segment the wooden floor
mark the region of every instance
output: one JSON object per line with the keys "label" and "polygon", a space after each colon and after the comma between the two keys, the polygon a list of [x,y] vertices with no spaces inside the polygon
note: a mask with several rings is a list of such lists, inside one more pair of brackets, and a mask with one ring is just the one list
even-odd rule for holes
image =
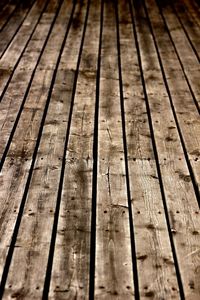
{"label": "wooden floor", "polygon": [[0,299],[109,299],[155,299],[162,300],[177,299],[200,300],[200,117],[200,0],[194,0],[73,0],[0,0],[0,227]]}

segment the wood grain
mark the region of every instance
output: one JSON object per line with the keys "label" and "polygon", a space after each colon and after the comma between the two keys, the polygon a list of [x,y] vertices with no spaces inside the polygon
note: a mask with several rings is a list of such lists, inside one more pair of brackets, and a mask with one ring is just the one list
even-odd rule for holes
{"label": "wood grain", "polygon": [[[199,291],[199,278],[198,274],[199,256],[198,248],[199,240],[199,234],[195,234],[199,229],[198,206],[183,152],[173,115],[171,109],[167,92],[163,79],[151,34],[147,22],[140,23],[140,18],[144,16],[143,6],[140,9],[136,16],[137,19],[138,35],[140,46],[145,83],[151,114],[160,168],[165,195],[171,230],[172,234],[179,266],[181,279],[183,283],[184,293],[187,299],[198,299]],[[190,266],[197,271],[191,272]],[[187,242],[183,242],[184,238]]]}
{"label": "wood grain", "polygon": [[38,0],[33,6],[23,23],[20,29],[16,35],[15,36],[11,44],[6,51],[3,56],[0,60],[1,69],[0,84],[0,97],[4,96],[2,94],[11,79],[10,77],[13,73],[17,66],[32,36],[41,17],[41,14],[46,6],[47,1],[42,1]]}
{"label": "wood grain", "polygon": [[[135,235],[136,250],[138,270],[139,290],[141,299],[145,298],[149,295],[156,299],[172,299],[178,296],[179,290],[176,278],[176,275],[166,221],[159,181],[151,138],[151,133],[149,128],[147,110],[140,77],[140,71],[138,65],[138,60],[132,25],[131,17],[128,2],[124,1],[119,1],[120,33],[121,57],[125,113],[126,122],[127,149],[129,168],[131,193],[133,216],[133,220]],[[171,264],[164,263],[169,260]],[[144,268],[147,271],[143,272]]]}
{"label": "wood grain", "polygon": [[[2,160],[2,158],[10,136],[14,126],[16,126],[16,122],[17,122],[29,94],[33,79],[41,59],[45,55],[48,50],[45,51],[46,43],[48,43],[49,37],[52,31],[51,25],[53,21],[56,16],[56,12],[58,8],[58,2],[50,1],[46,12],[43,16],[21,60],[8,87],[0,105],[0,134],[2,142],[0,148],[0,156]],[[51,37],[51,48],[53,43],[53,37]],[[58,34],[54,31],[54,37]],[[41,81],[44,79],[35,79]],[[57,51],[53,54],[56,55]],[[51,59],[50,55],[48,58]]]}
{"label": "wood grain", "polygon": [[193,50],[188,40],[188,39],[180,25],[180,24],[173,11],[171,6],[167,5],[163,8],[161,2],[158,1],[159,5],[161,8],[161,12],[166,23],[166,25],[168,29],[172,40],[175,45],[176,50],[179,56],[181,61],[184,66],[184,70],[190,84],[198,105],[199,113],[200,111],[200,97],[199,99],[200,91],[200,86],[197,77],[200,71],[199,61],[197,57],[194,55]]}
{"label": "wood grain", "polygon": [[111,0],[44,0],[0,0],[0,258],[0,299],[6,300],[11,299],[64,299],[128,299],[166,299],[199,300],[200,296],[200,210],[200,106],[199,63],[200,11],[199,0]]}
{"label": "wood grain", "polygon": [[7,25],[3,29],[0,33],[0,56],[1,58],[3,54],[7,47],[10,43],[17,32],[21,26],[26,17],[34,2],[34,0],[32,0],[28,2],[22,1],[21,2],[14,13],[12,17],[9,21]]}
{"label": "wood grain", "polygon": [[[171,105],[174,110],[175,117],[177,118],[177,124],[179,127],[180,134],[182,138],[182,142],[184,150],[187,155],[192,174],[194,177],[194,184],[197,190],[197,197],[199,196],[200,186],[200,176],[199,153],[198,149],[200,148],[200,123],[199,114],[197,109],[194,104],[194,100],[192,96],[183,72],[172,45],[171,46],[169,38],[164,31],[162,19],[158,17],[159,15],[159,11],[154,8],[154,12],[151,8],[152,4],[150,0],[149,3],[147,2],[148,9],[151,22],[156,37],[157,45],[158,45],[161,59],[162,60],[163,68],[171,97]],[[154,17],[155,11],[157,18]],[[165,46],[165,50],[163,50],[163,46]],[[174,78],[178,79],[175,82]]]}
{"label": "wood grain", "polygon": [[51,284],[49,298],[52,299],[88,299],[89,295],[90,243],[91,220],[92,187],[93,165],[92,153],[93,148],[94,114],[96,93],[95,92],[96,74],[98,51],[100,19],[100,2],[95,5],[95,1],[91,1],[86,31],[77,81],[75,97],[73,107],[73,113],[71,122],[67,152],[65,155],[66,163],[63,184],[62,194],[58,224]]}
{"label": "wood grain", "polygon": [[95,299],[113,299],[117,297],[119,299],[132,299],[134,294],[132,263],[128,206],[126,179],[123,149],[122,128],[120,105],[118,63],[115,9],[113,3],[105,1],[104,8],[102,48],[99,108],[99,141],[97,189],[97,208],[96,231],[96,244]]}
{"label": "wood grain", "polygon": [[[1,243],[10,243],[11,235],[14,228],[17,216],[17,212],[19,212],[21,200],[25,197],[27,197],[25,189],[29,174],[26,170],[26,167],[30,168],[34,149],[37,142],[41,119],[43,118],[43,112],[51,84],[53,74],[53,70],[44,69],[36,74],[32,89],[31,90],[25,106],[16,132],[11,145],[3,170],[1,179],[3,183],[1,197],[9,204],[1,212],[5,221],[2,230]],[[23,289],[23,284],[29,282],[30,277],[28,276],[27,271],[29,268],[29,263],[27,266],[27,257],[33,252],[38,250],[30,251],[26,248],[28,244],[34,248],[34,238],[29,240],[30,235],[24,230],[30,221],[29,229],[33,232],[42,224],[38,224],[38,218],[33,217],[35,213],[31,214],[32,208],[27,208],[27,214],[25,208],[24,220],[22,223],[20,233],[22,244],[25,248],[23,253],[17,254],[16,259],[16,264],[14,258],[14,271],[10,273],[12,282],[12,273],[15,278],[12,289],[9,288],[12,283],[8,285],[8,293],[14,294],[20,291],[21,297],[34,297],[38,299],[38,295],[34,296],[32,288]],[[55,26],[46,48],[45,58],[47,67],[51,50],[55,35],[59,28],[60,34],[60,38],[55,45],[55,55],[54,60],[58,59],[59,52],[66,30],[67,25],[70,17],[72,6],[65,0],[61,8],[58,21]],[[34,201],[29,204],[34,205],[40,209],[40,199],[42,192],[34,193],[32,194],[30,189],[28,196]],[[33,186],[38,186],[38,180],[46,176],[50,176],[47,170],[43,168],[40,177],[33,177],[32,182]],[[24,267],[23,272],[19,272],[19,277],[17,281],[15,267],[23,266],[22,259],[27,267]],[[62,100],[55,98],[56,104],[52,102],[54,112],[55,108],[60,109],[62,105]],[[7,250],[4,246],[4,254],[1,255],[1,271],[6,258]],[[15,181],[14,186],[12,180],[13,172],[19,174],[19,180]],[[44,183],[44,195],[48,196],[48,184]],[[44,136],[49,138],[51,144],[51,135],[47,132]],[[36,166],[34,168],[36,173],[42,169]],[[36,161],[43,162],[43,157],[39,157]],[[40,195],[38,199],[39,202],[35,202],[35,196]],[[48,154],[49,149],[46,145],[45,140],[45,148]],[[38,271],[34,272],[39,281]],[[45,277],[45,267],[41,276]],[[46,128],[49,129],[53,126],[48,126],[48,118]],[[30,217],[37,223],[32,224]],[[6,211],[11,213],[12,216],[7,215]],[[41,295],[42,290],[36,290]],[[46,248],[46,255],[48,255],[48,248]],[[53,219],[53,210],[50,214]],[[16,243],[21,242],[19,237]],[[71,72],[69,72],[69,80],[71,77]],[[49,122],[53,124],[54,120],[50,120]],[[39,93],[40,97],[38,98],[36,93]],[[10,161],[14,162],[13,163],[11,168]],[[8,178],[11,174],[10,183]],[[48,222],[47,227],[52,223]],[[62,150],[58,146],[58,151]],[[36,268],[41,264],[36,264]],[[51,171],[56,170],[52,167]],[[54,14],[52,10],[52,19]],[[47,160],[50,158],[47,154]],[[48,205],[48,214],[50,209]],[[23,256],[26,252],[27,256]],[[39,257],[37,255],[32,258]],[[24,277],[24,281],[20,281]],[[55,133],[54,138],[57,138]],[[38,153],[41,153],[39,148]],[[24,153],[23,158],[21,153]],[[43,213],[41,208],[40,213]],[[15,186],[14,190],[11,188]],[[36,287],[33,288],[35,292]],[[57,146],[55,142],[56,150]]]}

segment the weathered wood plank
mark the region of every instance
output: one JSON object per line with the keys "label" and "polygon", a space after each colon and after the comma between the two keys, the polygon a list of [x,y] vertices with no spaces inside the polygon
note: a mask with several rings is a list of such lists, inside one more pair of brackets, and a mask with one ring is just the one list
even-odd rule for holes
{"label": "weathered wood plank", "polygon": [[118,60],[115,11],[114,2],[105,1],[104,8],[101,67],[99,109],[99,140],[98,145],[99,149],[98,158],[97,197],[96,241],[95,284],[95,299],[129,299],[133,299],[134,292],[131,246],[130,237],[129,214],[128,205],[123,143],[122,132],[122,124],[120,106]]}
{"label": "weathered wood plank", "polygon": [[[190,90],[186,81],[183,75],[183,73],[175,52],[170,42],[168,35],[163,27],[163,23],[161,18],[159,18],[159,12],[157,8],[156,10],[155,2],[147,1],[147,6],[149,13],[150,20],[155,34],[160,54],[167,80],[170,92],[172,99],[172,105],[176,114],[178,125],[180,127],[180,131],[183,140],[184,150],[187,154],[192,173],[194,173],[194,177],[195,185],[197,189],[197,197],[200,190],[200,160],[199,162],[200,155],[199,151],[200,147],[200,123],[199,114],[195,106]],[[174,78],[178,79],[175,82]]]}
{"label": "weathered wood plank", "polygon": [[11,80],[14,71],[19,63],[22,56],[28,44],[34,33],[38,23],[41,18],[43,11],[47,4],[47,1],[37,0],[27,16],[20,29],[14,38],[11,44],[0,60],[1,69],[0,78],[0,99],[3,93]]}
{"label": "weathered wood plank", "polygon": [[96,92],[96,74],[98,51],[100,19],[100,2],[92,1],[90,5],[89,16],[81,59],[73,108],[73,112],[70,129],[70,133],[66,157],[66,163],[58,224],[51,284],[49,299],[89,299],[89,294],[90,247],[91,217],[92,189],[93,158],[92,160],[93,150],[94,116]]}
{"label": "weathered wood plank", "polygon": [[22,1],[18,7],[17,8],[12,17],[7,24],[0,33],[0,56],[1,58],[4,52],[7,48],[10,43],[22,24],[31,8],[35,0],[31,0],[30,2]]}
{"label": "weathered wood plank", "polygon": [[[7,143],[9,142],[10,136],[17,125],[20,116],[23,109],[24,104],[28,95],[34,76],[40,62],[42,55],[47,55],[45,51],[46,47],[49,37],[52,33],[52,29],[54,25],[57,15],[59,8],[59,3],[51,0],[47,8],[47,12],[43,16],[24,54],[21,59],[7,90],[0,104],[0,135],[1,139],[0,150],[0,159],[5,158],[5,154]],[[51,39],[51,45],[53,44],[53,40],[57,34],[54,29],[54,35]],[[41,92],[39,89],[36,96],[41,97]],[[46,71],[48,68],[48,61],[46,65]],[[48,59],[52,59],[49,55]],[[33,89],[37,89],[37,86]]]}
{"label": "weathered wood plank", "polygon": [[[142,60],[142,66],[151,114],[152,122],[159,162],[159,164],[166,201],[166,205],[174,244],[181,277],[179,283],[181,278],[183,285],[183,291],[187,299],[198,299],[200,286],[199,275],[199,230],[200,226],[198,217],[199,211],[198,206],[183,152],[181,145],[174,118],[172,113],[168,96],[163,80],[159,64],[151,34],[149,30],[149,25],[146,21],[146,18],[142,7],[138,7],[134,12],[137,22],[137,30]],[[171,260],[165,262],[171,264]]]}
{"label": "weathered wood plank", "polygon": [[193,19],[198,27],[200,27],[200,17],[199,19],[200,10],[198,6],[195,2],[196,1],[184,0],[183,1],[183,3],[187,12]]}
{"label": "weathered wood plank", "polygon": [[183,3],[179,1],[174,1],[176,2],[172,3],[176,16],[177,14],[178,19],[182,26],[187,37],[188,38],[191,45],[195,54],[198,58],[199,62],[200,60],[199,54],[200,52],[200,30],[199,26],[196,25],[193,19],[194,18],[191,18],[184,6],[182,6]]}
{"label": "weathered wood plank", "polygon": [[[135,239],[138,271],[139,291],[141,299],[151,297],[157,299],[169,299],[178,298],[179,290],[177,282],[175,269],[173,263],[173,257],[168,232],[159,181],[156,166],[148,120],[147,110],[141,82],[141,76],[138,64],[137,49],[134,40],[132,24],[128,1],[120,1],[119,5],[121,57],[125,112],[127,141],[127,148],[130,182]],[[166,263],[168,260],[172,264]]]}
{"label": "weathered wood plank", "polygon": [[[21,199],[27,198],[26,188],[30,175],[28,174],[31,163],[33,152],[38,138],[41,120],[45,118],[45,105],[48,107],[46,103],[53,76],[53,69],[48,70],[44,69],[37,72],[29,95],[23,111],[9,151],[6,159],[1,178],[2,186],[1,195],[2,199],[7,205],[2,205],[1,209],[3,226],[1,228],[1,245],[5,245],[1,249],[1,277],[8,250],[6,247],[10,242],[15,225],[15,221],[19,219],[18,214],[21,207]],[[49,56],[52,53],[48,51],[48,44],[51,48],[55,35],[59,30],[60,41],[58,38],[55,47],[55,55],[54,59],[57,60],[59,56],[59,50],[63,41],[66,31],[71,12],[72,5],[65,0],[58,16],[58,22],[55,23],[53,31],[46,49],[45,55],[46,59],[46,66],[48,66]],[[13,294],[20,290],[22,298],[30,292],[30,297],[38,297],[34,295],[34,290],[28,286],[23,293],[23,285],[18,290],[18,285],[23,284],[23,280],[20,284],[20,278],[24,277],[25,283],[29,282],[30,276],[26,275],[28,267],[18,274],[19,283],[14,270],[15,281],[16,287],[13,283]],[[34,218],[37,224],[33,224],[32,229],[33,234],[30,241],[30,234],[22,231],[29,240],[23,244],[26,250],[27,245],[35,245],[34,229],[36,230],[38,219]],[[56,103],[54,103],[53,110],[57,108],[59,116],[59,108],[62,107],[62,100],[56,98]],[[44,139],[46,146],[47,138],[51,140],[51,135],[48,130]],[[44,179],[44,195],[48,195],[48,188]],[[45,167],[43,170],[43,176],[50,176]],[[36,187],[42,176],[38,178],[36,173],[35,183]],[[33,194],[29,190],[29,194],[38,197],[33,188]],[[18,173],[18,180],[14,179],[12,175]],[[25,217],[34,217],[29,213],[29,208]],[[33,203],[40,208],[40,198],[37,203]],[[49,162],[50,173],[54,171]],[[24,262],[29,256],[32,251],[28,252]],[[45,277],[45,267],[41,275]],[[8,285],[8,294],[12,293]],[[22,259],[18,264],[23,266]],[[53,127],[47,125],[47,130]],[[37,159],[42,162],[42,156]],[[69,80],[72,73],[74,72],[69,72]],[[64,90],[69,90],[67,85]],[[52,158],[47,155],[47,160]],[[54,120],[50,120],[50,124],[54,122]],[[48,154],[49,148],[45,148]],[[37,270],[34,276],[38,276]],[[39,266],[41,264],[36,264],[35,267]],[[52,138],[56,138],[56,133]],[[59,147],[57,151],[62,151]],[[52,10],[52,19],[54,14]],[[46,232],[42,230],[41,234]],[[42,169],[38,168],[38,172]],[[20,242],[20,238],[16,243]],[[42,208],[40,213],[43,213]],[[27,223],[27,218],[24,219]],[[56,141],[55,148],[57,148]],[[42,293],[41,290],[37,292]],[[53,218],[53,212],[51,214]],[[11,272],[11,278],[13,273]]]}
{"label": "weathered wood plank", "polygon": [[[32,242],[29,247],[22,247],[22,249],[18,249],[14,252],[13,261],[8,279],[8,288],[12,283],[12,293],[21,289],[23,285],[29,289],[23,297],[27,297],[32,300],[35,296],[30,292],[33,286],[40,286],[36,299],[40,298],[46,270],[53,223],[54,219],[54,213],[56,209],[56,199],[58,190],[60,173],[67,123],[67,116],[69,115],[70,103],[74,77],[74,72],[81,40],[81,34],[83,29],[86,7],[85,3],[79,4],[76,9],[74,19],[61,61],[56,82],[50,104],[49,111],[47,116],[35,166],[26,206],[25,207],[25,214],[23,218],[19,233],[19,243],[26,245],[31,238],[27,234],[27,228],[29,228],[29,232],[38,232],[37,238],[37,242]],[[27,258],[30,254],[38,251],[40,248],[40,254],[31,257],[27,265]],[[20,275],[16,281],[15,270],[20,268]],[[40,272],[39,277],[37,271],[37,266],[44,266]],[[34,213],[35,217],[31,218],[28,215],[30,210]],[[63,18],[66,17],[66,10],[63,6]],[[43,178],[44,184],[40,185],[40,178]],[[31,283],[30,286],[26,286],[30,279]],[[68,61],[71,67],[68,70]],[[38,204],[42,202],[42,207]],[[44,233],[46,237],[44,242]],[[62,68],[65,64],[65,69]],[[58,234],[61,234],[59,229]]]}
{"label": "weathered wood plank", "polygon": [[3,1],[1,1],[0,6],[0,31],[2,31],[2,30],[6,25],[17,7],[17,0],[15,3],[11,3],[14,1],[7,1],[7,3],[4,3],[4,6],[3,3]]}
{"label": "weathered wood plank", "polygon": [[187,38],[176,17],[170,5],[163,6],[161,1],[157,0],[160,10],[161,15],[166,25],[166,28],[171,39],[173,43],[181,62],[182,62],[185,75],[186,76],[190,86],[191,86],[191,90],[194,95],[198,108],[200,113],[200,87],[198,77],[199,77],[200,69],[198,59],[195,55],[191,46]]}

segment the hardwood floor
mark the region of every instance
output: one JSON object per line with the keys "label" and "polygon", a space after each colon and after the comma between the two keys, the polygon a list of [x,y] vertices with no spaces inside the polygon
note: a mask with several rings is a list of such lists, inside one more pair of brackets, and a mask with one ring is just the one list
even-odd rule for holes
{"label": "hardwood floor", "polygon": [[200,2],[196,0],[43,0],[0,0],[0,194],[0,299],[159,299],[177,299],[200,300],[200,120]]}

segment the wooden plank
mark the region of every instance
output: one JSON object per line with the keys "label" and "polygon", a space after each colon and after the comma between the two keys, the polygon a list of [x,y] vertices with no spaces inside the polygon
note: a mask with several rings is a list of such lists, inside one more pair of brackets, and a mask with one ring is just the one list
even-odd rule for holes
{"label": "wooden plank", "polygon": [[141,299],[149,297],[157,299],[178,299],[179,295],[179,288],[177,283],[176,272],[174,266],[173,258],[163,204],[160,186],[152,144],[150,128],[149,129],[147,110],[141,82],[141,76],[138,64],[137,52],[133,34],[132,23],[128,1],[119,1],[120,35],[121,55],[122,73],[127,139],[127,148],[131,195],[137,259],[139,288],[139,291]]}
{"label": "wooden plank", "polygon": [[22,24],[25,19],[35,0],[31,0],[30,2],[25,3],[22,1],[10,20],[7,25],[0,33],[0,59],[7,48],[10,43]]}
{"label": "wooden plank", "polygon": [[[163,67],[165,72],[172,99],[172,104],[176,113],[177,121],[179,125],[184,147],[191,165],[192,171],[194,174],[195,185],[197,186],[197,190],[200,191],[200,160],[199,162],[200,155],[199,151],[200,147],[200,123],[199,114],[194,104],[193,99],[186,81],[185,80],[182,70],[168,36],[163,26],[162,18],[159,18],[159,11],[160,10],[156,9],[155,2],[150,2],[150,0],[147,4],[149,15],[159,48],[161,59],[163,63]],[[174,78],[178,79],[175,82]],[[184,106],[183,103],[183,98],[184,100]]]}
{"label": "wooden plank", "polygon": [[3,56],[0,60],[1,69],[0,78],[0,99],[3,93],[8,85],[13,75],[13,73],[19,63],[22,56],[26,48],[36,29],[42,13],[47,4],[47,1],[37,0],[27,16],[26,20],[23,23],[20,29],[13,40],[11,44],[6,51]]}
{"label": "wooden plank", "polygon": [[181,279],[183,286],[182,296],[185,294],[186,299],[198,299],[200,286],[199,277],[199,232],[200,224],[198,216],[199,212],[198,206],[183,152],[181,145],[174,118],[171,109],[167,92],[163,80],[152,37],[149,30],[148,23],[145,22],[145,15],[141,6],[140,9],[134,10],[135,17],[137,21],[137,33],[141,52],[143,73],[145,80],[145,85],[148,97],[155,139],[159,162],[159,164],[166,201],[166,206],[171,228]]}
{"label": "wooden plank", "polygon": [[183,3],[186,8],[187,13],[192,17],[198,27],[200,27],[200,22],[199,15],[200,11],[199,6],[194,2],[196,1],[184,0],[183,1]]}
{"label": "wooden plank", "polygon": [[132,299],[134,294],[131,246],[130,236],[129,215],[126,180],[122,131],[122,124],[120,106],[119,84],[118,63],[115,11],[114,3],[105,1],[104,6],[103,33],[102,42],[101,65],[99,109],[99,124],[98,161],[97,194],[96,244],[95,281],[95,299],[109,299]]}
{"label": "wooden plank", "polygon": [[[34,76],[42,55],[46,47],[46,44],[52,31],[52,27],[56,19],[59,7],[59,3],[51,0],[47,8],[47,12],[43,16],[21,60],[17,68],[6,92],[0,104],[0,135],[1,139],[0,150],[0,157],[2,161],[2,159],[8,142],[12,132],[16,126],[22,110],[30,89]],[[41,93],[39,89],[37,96],[41,97]],[[51,46],[53,43],[53,38],[51,38]],[[54,38],[56,34],[54,30]]]}
{"label": "wooden plank", "polygon": [[[1,228],[1,243],[2,247],[0,251],[2,251],[0,265],[1,278],[8,250],[12,251],[5,246],[9,245],[11,240],[16,221],[19,219],[18,214],[20,210],[21,200],[27,197],[25,189],[29,177],[29,171],[32,160],[34,149],[36,145],[40,128],[41,119],[45,117],[45,108],[54,70],[39,70],[34,79],[32,89],[31,89],[14,136],[1,175],[1,195],[2,199],[1,214],[1,220],[3,224]],[[51,53],[48,52],[48,43],[51,47],[55,37],[55,33],[59,32],[60,41],[57,38],[57,42],[55,45],[55,53],[58,55],[53,59],[57,60],[59,56],[59,51],[64,38],[69,19],[70,17],[72,4],[70,4],[65,0],[58,16],[58,22],[55,23],[52,34],[47,45],[47,49],[45,53],[47,67]],[[16,172],[18,173],[18,181],[13,177]],[[56,107],[59,108],[60,100],[57,99]],[[53,19],[55,11],[52,10],[51,15]],[[51,139],[51,135],[46,135]],[[32,216],[28,212],[28,217]],[[22,277],[24,273],[18,275]],[[34,275],[38,276],[37,271]],[[26,270],[25,271],[25,280],[26,278]],[[27,246],[25,242],[25,247]]]}
{"label": "wooden plank", "polygon": [[[80,36],[83,29],[86,6],[77,4],[74,19],[60,63],[47,115],[42,134],[41,140],[37,154],[29,190],[16,245],[20,244],[22,248],[16,247],[15,248],[6,286],[5,296],[14,295],[20,292],[20,296],[25,299],[38,299],[42,298],[50,245],[54,215],[56,208],[56,201],[59,184],[61,166],[67,126],[70,107],[70,103],[74,78],[74,71],[81,41]],[[67,22],[72,4],[67,1],[64,1],[57,23],[54,28],[54,32],[60,32],[60,38],[63,38],[63,34],[66,30]],[[35,107],[32,97],[29,103],[29,107],[32,106],[32,115]],[[30,141],[37,137],[33,131],[30,137]],[[33,121],[29,120],[30,124],[37,126],[37,120]],[[68,68],[68,63],[74,61],[72,68]],[[21,194],[15,196],[20,204]],[[23,190],[24,181],[20,187]],[[16,270],[18,270],[18,277],[16,277]],[[47,62],[50,60],[47,56]],[[23,144],[27,142],[24,139]],[[22,289],[25,285],[26,289]],[[49,52],[50,56],[53,53]],[[62,68],[65,64],[65,69]]]}
{"label": "wooden plank", "polygon": [[200,62],[200,56],[199,58],[200,48],[200,35],[199,30],[200,30],[199,26],[197,26],[193,19],[194,18],[191,18],[186,9],[183,9],[184,6],[182,6],[183,3],[179,1],[177,1],[172,4],[176,15],[178,18],[179,22],[180,22],[187,37],[188,38],[191,45],[195,54]]}
{"label": "wooden plank", "polygon": [[169,32],[169,34],[179,57],[180,57],[180,61],[182,62],[184,71],[187,78],[193,94],[195,96],[199,112],[200,112],[200,87],[198,78],[200,72],[200,68],[197,57],[195,55],[189,42],[174,13],[172,9],[168,4],[164,7],[163,7],[161,2],[157,1],[159,4],[161,14]]}
{"label": "wooden plank", "polygon": [[66,163],[59,217],[57,231],[55,250],[49,299],[89,299],[89,293],[90,248],[91,216],[92,190],[93,161],[92,157],[93,153],[94,114],[96,93],[96,73],[99,38],[100,12],[100,2],[92,1],[90,5],[89,17],[81,60],[79,73],[77,83],[76,93],[74,101],[72,119],[70,129],[70,133],[66,156]]}
{"label": "wooden plank", "polygon": [[16,8],[18,3],[16,2],[17,3],[12,3],[12,1],[7,1],[7,3],[4,3],[4,6],[3,3],[3,1],[1,1],[0,5],[1,5],[0,8],[0,31],[5,27],[11,17],[13,12],[14,12]]}

